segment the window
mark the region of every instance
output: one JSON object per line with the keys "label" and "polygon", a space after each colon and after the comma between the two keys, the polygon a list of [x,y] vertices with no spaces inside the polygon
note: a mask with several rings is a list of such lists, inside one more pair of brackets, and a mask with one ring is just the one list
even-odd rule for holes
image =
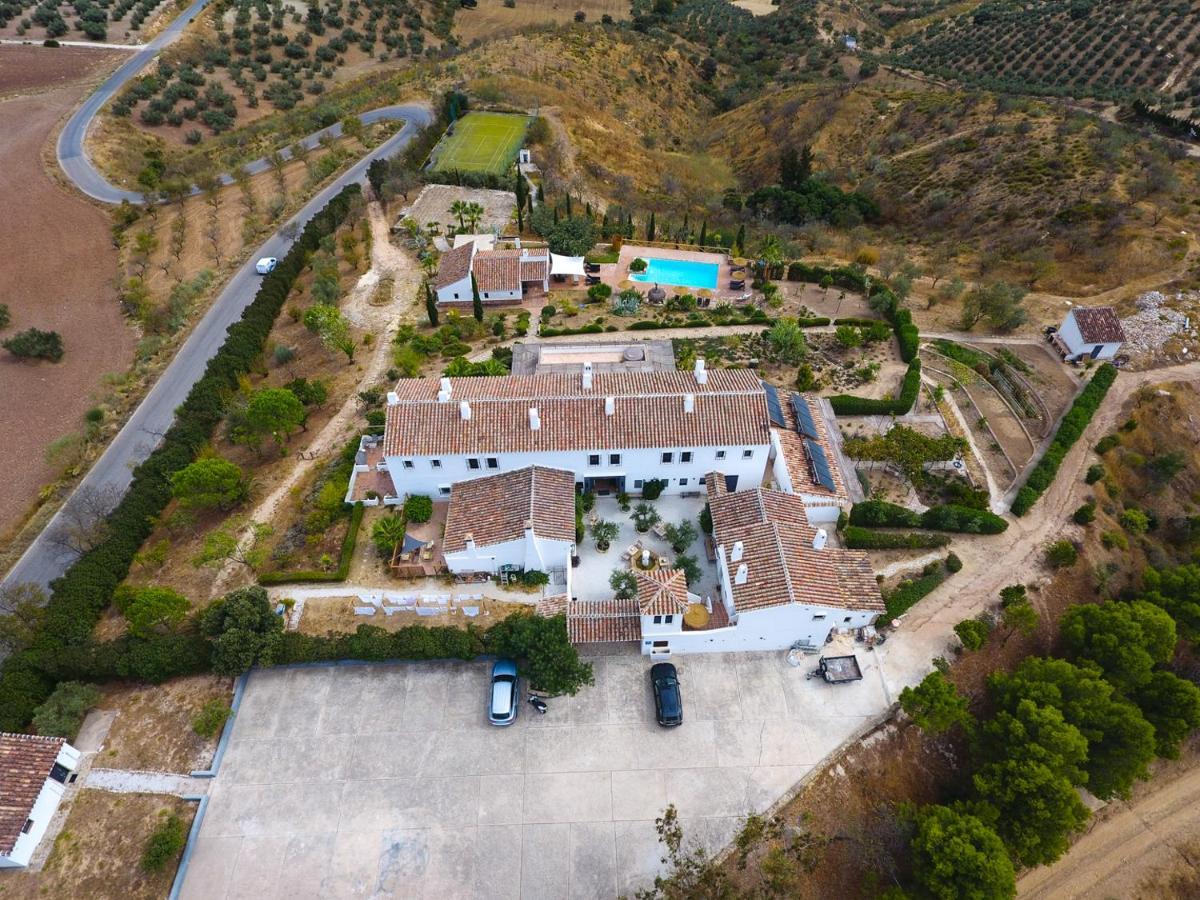
{"label": "window", "polygon": [[655,640],[652,645],[652,649],[665,649],[669,648],[669,640]]}
{"label": "window", "polygon": [[609,465],[621,465],[621,454],[609,454]]}
{"label": "window", "polygon": [[813,614],[813,621],[820,621],[825,619],[827,617],[823,614]]}
{"label": "window", "polygon": [[480,460],[477,458],[468,458],[467,460],[468,468],[471,470],[476,470],[480,469]]}
{"label": "window", "polygon": [[439,469],[443,466],[440,459],[431,459],[430,463],[432,468]]}
{"label": "window", "polygon": [[672,615],[666,615],[664,620],[666,624],[672,624],[673,622],[674,616]]}
{"label": "window", "polygon": [[686,478],[683,478],[679,479],[679,486],[684,487],[688,485],[688,480],[690,480]]}
{"label": "window", "polygon": [[844,623],[848,623],[850,622],[852,617],[851,616],[847,616],[843,619]]}
{"label": "window", "polygon": [[635,479],[634,484],[634,489],[641,489],[643,486],[643,480],[639,479]]}
{"label": "window", "polygon": [[49,774],[50,778],[61,783],[66,783],[66,778],[69,772],[67,768],[56,762],[52,767]]}
{"label": "window", "polygon": [[23,834],[29,834],[31,831],[34,824],[32,818],[28,818],[22,827],[21,832]]}
{"label": "window", "polygon": [[681,463],[688,463],[692,462],[693,455],[691,451],[682,451],[680,455],[680,459]]}
{"label": "window", "polygon": [[588,466],[600,466],[600,454],[589,454],[588,459]]}
{"label": "window", "polygon": [[653,624],[657,625],[661,625],[663,622],[663,615],[655,615],[653,618]]}
{"label": "window", "polygon": [[402,461],[403,468],[410,470],[414,468],[414,461],[407,459]]}
{"label": "window", "polygon": [[498,469],[498,459],[494,457],[488,457],[486,460],[486,465],[488,469],[493,470]]}
{"label": "window", "polygon": [[451,485],[439,485],[438,488],[439,495],[448,496],[451,492]]}
{"label": "window", "polygon": [[724,460],[726,457],[726,451],[722,449],[715,452],[715,458],[718,460]]}
{"label": "window", "polygon": [[459,295],[456,291],[453,295],[454,300],[458,300],[459,299]]}
{"label": "window", "polygon": [[673,462],[673,452],[662,452],[661,457],[661,462],[664,464],[668,464]]}
{"label": "window", "polygon": [[744,449],[742,455],[742,459],[751,459],[755,452],[751,449]]}

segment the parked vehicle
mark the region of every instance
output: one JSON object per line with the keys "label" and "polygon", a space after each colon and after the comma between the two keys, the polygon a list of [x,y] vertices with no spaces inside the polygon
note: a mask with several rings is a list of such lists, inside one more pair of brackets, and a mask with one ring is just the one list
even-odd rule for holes
{"label": "parked vehicle", "polygon": [[513,723],[517,715],[517,667],[515,661],[508,659],[500,659],[493,665],[490,685],[488,720],[491,724],[498,726],[507,726]]}
{"label": "parked vehicle", "polygon": [[265,257],[258,260],[255,267],[256,272],[261,275],[266,275],[273,271],[276,267],[277,263],[277,259],[273,257]]}
{"label": "parked vehicle", "polygon": [[818,662],[818,667],[806,677],[811,678],[821,678],[828,683],[833,684],[847,683],[860,680],[864,677],[855,655],[846,655],[834,657],[821,657]]}
{"label": "parked vehicle", "polygon": [[683,718],[682,702],[676,668],[672,663],[657,663],[651,667],[650,673],[654,696],[657,723],[664,727],[673,727],[682,724]]}

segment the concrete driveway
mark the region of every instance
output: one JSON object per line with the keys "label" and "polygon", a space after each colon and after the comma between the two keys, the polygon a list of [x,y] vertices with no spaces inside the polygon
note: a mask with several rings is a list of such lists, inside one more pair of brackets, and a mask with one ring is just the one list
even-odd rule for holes
{"label": "concrete driveway", "polygon": [[654,819],[670,801],[677,805],[687,836],[716,849],[732,837],[746,813],[767,807],[856,729],[889,705],[873,652],[863,652],[864,681],[837,687],[807,680],[778,653],[677,657],[687,721],[679,729],[663,730],[654,724],[646,658],[631,653],[594,659],[597,683],[574,698],[553,700],[544,718],[525,705],[515,725],[504,730],[486,725],[484,715],[490,666],[487,662],[386,664],[259,671],[250,679],[184,884],[184,898],[420,897],[441,898],[612,898],[647,885],[661,865]]}

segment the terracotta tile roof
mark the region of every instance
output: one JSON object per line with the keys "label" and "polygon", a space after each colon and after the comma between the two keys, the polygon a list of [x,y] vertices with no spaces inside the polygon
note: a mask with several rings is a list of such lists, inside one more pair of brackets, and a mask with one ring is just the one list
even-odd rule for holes
{"label": "terracotta tile roof", "polygon": [[0,854],[8,854],[12,852],[37,798],[40,793],[64,743],[63,738],[6,733],[0,733]]}
{"label": "terracotta tile roof", "polygon": [[550,262],[548,257],[534,257],[522,259],[520,268],[522,281],[545,281],[549,275]]}
{"label": "terracotta tile roof", "polygon": [[568,636],[572,643],[587,643],[636,641],[641,639],[641,623],[637,599],[612,600],[572,601],[567,602],[567,620]]}
{"label": "terracotta tile roof", "polygon": [[[761,489],[730,493],[724,490],[724,476],[711,472],[706,479],[715,540],[727,553],[735,610],[746,611],[796,602],[854,610],[883,610],[883,600],[866,553],[827,545],[819,551],[813,547],[818,531],[809,524],[802,499],[792,494]],[[747,567],[747,581],[737,585],[735,572],[743,562]],[[734,544],[742,542],[741,560],[731,560]]]}
{"label": "terracotta tile roof", "polygon": [[[770,443],[765,396],[755,376],[744,370],[710,371],[706,385],[698,384],[690,372],[594,373],[592,390],[583,390],[581,374],[568,374],[453,378],[450,402],[438,403],[439,379],[405,379],[396,385],[397,402],[388,405],[384,444],[387,456],[434,456],[442,454],[595,450],[671,447],[753,447]],[[463,420],[458,404],[465,399],[471,404],[471,419]],[[530,428],[529,409],[539,410],[540,428]],[[693,412],[684,412],[686,394],[694,395]],[[614,397],[612,416],[605,413],[606,397]]]}
{"label": "terracotta tile roof", "polygon": [[830,491],[815,478],[811,460],[804,444],[804,437],[795,430],[796,418],[789,399],[781,403],[785,427],[776,429],[794,492],[828,496],[833,503],[849,502],[841,468],[832,449],[824,418],[817,406],[817,402],[800,396],[801,401],[808,405],[817,434],[816,442],[824,451],[835,487],[835,491]]}
{"label": "terracotta tile roof", "polygon": [[516,291],[521,289],[520,268],[520,259],[514,256],[506,255],[506,251],[487,251],[476,254],[472,267],[479,291]]}
{"label": "terracotta tile roof", "polygon": [[471,271],[471,262],[474,249],[473,241],[442,253],[440,258],[438,271],[434,285],[435,289],[441,289],[461,280],[469,275]]}
{"label": "terracotta tile roof", "polygon": [[443,553],[465,550],[467,534],[472,536],[477,546],[483,547],[522,538],[528,523],[537,536],[545,539],[575,542],[574,496],[574,474],[568,471],[538,466],[530,466],[517,470],[455,483],[451,489],[443,542]]}
{"label": "terracotta tile roof", "polygon": [[634,570],[637,586],[637,601],[642,615],[665,615],[686,613],[688,605],[686,576],[682,569],[661,568],[649,571]]}
{"label": "terracotta tile roof", "polygon": [[1081,307],[1073,309],[1073,315],[1083,341],[1090,344],[1105,343],[1120,343],[1126,339],[1119,319],[1112,307],[1099,307],[1091,308]]}
{"label": "terracotta tile roof", "polygon": [[561,594],[543,598],[537,602],[535,609],[535,613],[539,616],[546,618],[552,618],[555,616],[565,614],[569,597],[565,594]]}

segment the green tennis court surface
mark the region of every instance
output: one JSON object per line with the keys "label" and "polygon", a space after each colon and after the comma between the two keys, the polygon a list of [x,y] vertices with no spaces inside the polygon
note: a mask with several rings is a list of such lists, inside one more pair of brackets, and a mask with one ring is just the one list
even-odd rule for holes
{"label": "green tennis court surface", "polygon": [[454,133],[444,136],[437,153],[434,168],[443,171],[454,170],[503,174],[516,155],[523,142],[528,120],[525,116],[498,113],[470,112],[453,126]]}

